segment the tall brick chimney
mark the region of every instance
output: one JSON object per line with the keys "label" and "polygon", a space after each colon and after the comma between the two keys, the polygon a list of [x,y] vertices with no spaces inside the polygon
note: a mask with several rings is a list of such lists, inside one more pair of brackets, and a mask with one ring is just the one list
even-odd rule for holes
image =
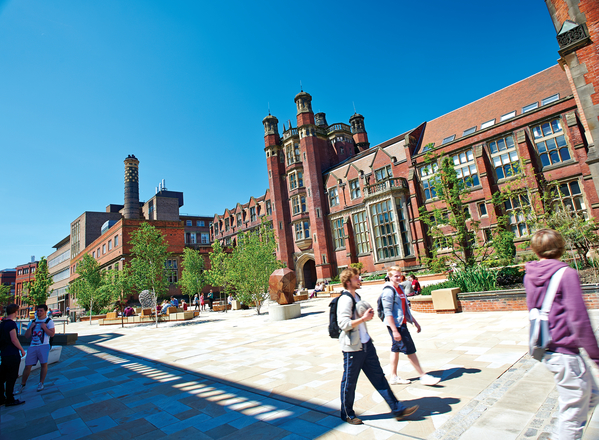
{"label": "tall brick chimney", "polygon": [[124,192],[124,219],[139,219],[139,185],[138,170],[139,160],[133,155],[128,155],[124,161],[125,167],[125,177],[124,181],[125,185]]}

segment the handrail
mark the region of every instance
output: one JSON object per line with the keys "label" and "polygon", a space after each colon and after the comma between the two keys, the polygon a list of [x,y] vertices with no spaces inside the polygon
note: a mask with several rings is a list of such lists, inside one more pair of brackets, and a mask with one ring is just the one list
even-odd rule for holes
{"label": "handrail", "polygon": [[407,188],[407,182],[404,178],[400,177],[393,177],[375,183],[375,184],[365,186],[365,192],[367,195],[371,195],[382,192],[388,190],[392,188]]}

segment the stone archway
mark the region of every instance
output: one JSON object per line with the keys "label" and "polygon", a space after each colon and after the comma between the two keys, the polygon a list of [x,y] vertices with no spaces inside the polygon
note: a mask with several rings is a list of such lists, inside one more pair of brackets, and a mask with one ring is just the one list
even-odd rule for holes
{"label": "stone archway", "polygon": [[295,266],[295,270],[298,286],[304,289],[313,289],[316,284],[317,278],[315,261],[313,255],[309,254],[304,254],[296,261]]}

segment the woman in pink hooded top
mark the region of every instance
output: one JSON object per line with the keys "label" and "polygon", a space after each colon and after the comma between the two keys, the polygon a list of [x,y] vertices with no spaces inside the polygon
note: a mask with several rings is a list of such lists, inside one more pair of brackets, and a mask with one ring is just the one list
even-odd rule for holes
{"label": "woman in pink hooded top", "polygon": [[[597,404],[599,397],[596,385],[591,372],[580,354],[579,348],[584,348],[591,359],[599,366],[599,349],[584,301],[577,271],[568,267],[563,274],[552,306],[549,313],[548,320],[552,341],[542,361],[554,375],[559,395],[559,422],[557,428],[560,439],[581,439],[589,410]],[[524,281],[526,292],[528,309],[536,308],[540,310],[551,278],[555,272],[567,265],[559,260],[565,249],[565,241],[559,233],[550,229],[541,229],[534,234],[531,241],[531,248],[541,260],[527,263]]]}

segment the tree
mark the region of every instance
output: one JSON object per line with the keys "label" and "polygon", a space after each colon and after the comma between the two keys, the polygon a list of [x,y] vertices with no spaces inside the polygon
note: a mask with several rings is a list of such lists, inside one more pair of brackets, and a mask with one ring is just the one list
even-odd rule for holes
{"label": "tree", "polygon": [[[467,208],[470,197],[471,187],[477,183],[470,177],[464,179],[457,176],[454,164],[450,157],[437,154],[433,149],[433,144],[428,144],[429,151],[425,156],[425,162],[428,173],[434,175],[428,180],[431,190],[431,196],[437,199],[435,206],[430,212],[424,206],[419,209],[421,220],[427,225],[427,233],[433,242],[430,250],[431,258],[425,258],[423,262],[432,267],[440,264],[444,267],[446,263],[452,261],[463,267],[470,267],[487,258],[490,252],[489,244],[481,239],[480,222],[472,219]],[[450,250],[448,254],[439,257],[439,250],[441,246]]]}
{"label": "tree", "polygon": [[122,323],[122,327],[124,327],[124,309],[127,303],[127,296],[134,292],[133,278],[131,274],[130,266],[123,266],[122,270],[113,269],[106,272],[105,278],[106,282],[104,288],[108,290],[107,294],[111,299],[115,308],[117,308],[121,311]]}
{"label": "tree", "polygon": [[199,295],[206,284],[206,276],[204,259],[198,251],[190,248],[185,248],[183,257],[181,278],[177,284],[189,295],[189,302],[191,305],[191,296],[197,294]]}
{"label": "tree", "polygon": [[[166,274],[166,263],[170,254],[167,252],[168,244],[160,231],[145,221],[138,229],[133,232],[131,241],[133,258],[131,262],[132,279],[135,286],[138,291],[148,290],[153,294],[155,306],[155,312],[159,296],[168,295],[168,282]],[[156,328],[158,325],[158,313],[156,313]]]}
{"label": "tree", "polygon": [[[219,241],[215,241],[212,246],[212,251],[209,255],[210,263],[210,270],[207,271],[207,280],[210,285],[221,287],[223,294],[231,284],[231,280],[229,270],[231,256],[222,246]],[[221,293],[219,290],[219,302],[221,299]]]}
{"label": "tree", "polygon": [[9,304],[14,301],[14,297],[11,293],[11,287],[7,285],[1,284],[0,285],[0,307],[5,306]]}
{"label": "tree", "polygon": [[77,300],[78,304],[90,312],[90,326],[91,324],[91,315],[100,313],[102,309],[106,308],[112,300],[110,290],[105,287],[106,273],[100,270],[99,265],[95,259],[88,254],[84,254],[77,267],[78,278],[70,285],[69,291]]}
{"label": "tree", "polygon": [[42,257],[39,262],[36,270],[34,282],[27,282],[24,287],[24,289],[27,293],[26,297],[23,298],[24,302],[30,305],[37,306],[35,305],[45,304],[49,296],[49,292],[48,291],[53,282],[49,275],[47,262],[44,256]]}
{"label": "tree", "polygon": [[276,241],[271,223],[267,223],[263,221],[257,229],[239,234],[237,238],[237,245],[233,250],[229,267],[230,278],[236,292],[237,299],[246,304],[255,303],[258,315],[260,312],[262,302],[267,299],[269,279],[274,270],[284,267],[282,263],[276,259]]}

